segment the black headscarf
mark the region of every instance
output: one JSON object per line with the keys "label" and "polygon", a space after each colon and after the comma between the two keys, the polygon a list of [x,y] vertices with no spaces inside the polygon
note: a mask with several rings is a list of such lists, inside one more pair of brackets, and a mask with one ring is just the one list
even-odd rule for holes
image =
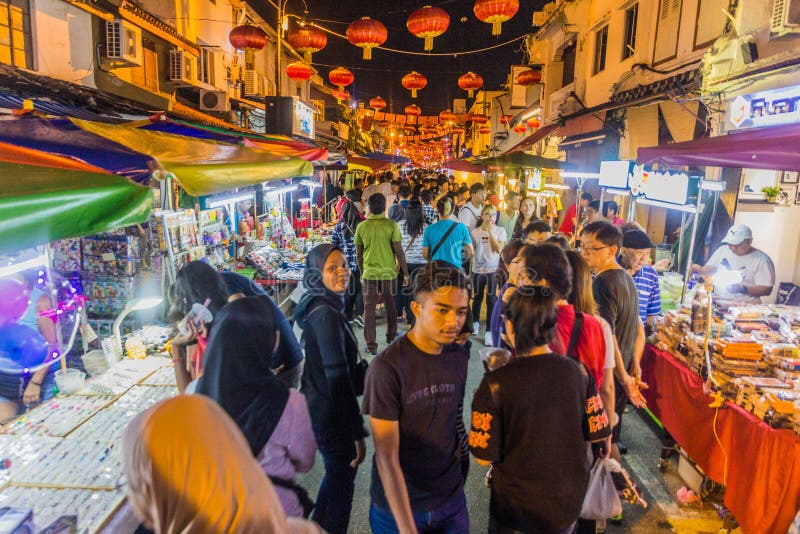
{"label": "black headscarf", "polygon": [[329,244],[320,244],[310,251],[307,257],[303,281],[303,285],[306,291],[294,311],[294,318],[300,328],[304,328],[305,317],[312,308],[311,303],[331,305],[334,309],[343,312],[344,308],[343,296],[328,289],[324,284],[322,276],[324,265],[329,255],[335,251],[342,251],[339,247]]}
{"label": "black headscarf", "polygon": [[275,347],[279,325],[272,308],[264,297],[245,297],[227,304],[214,318],[215,327],[210,336],[204,356],[204,372],[198,383],[197,392],[212,398],[225,410],[238,425],[248,441],[254,456],[258,456],[270,438],[282,415],[289,397],[289,389],[276,378],[270,369],[270,361]]}

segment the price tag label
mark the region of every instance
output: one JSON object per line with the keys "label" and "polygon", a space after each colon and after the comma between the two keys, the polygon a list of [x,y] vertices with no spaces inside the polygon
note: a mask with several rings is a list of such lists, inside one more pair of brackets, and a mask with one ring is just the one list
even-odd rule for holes
{"label": "price tag label", "polygon": [[109,252],[107,253],[103,253],[101,257],[104,262],[107,262],[116,261],[116,257],[113,253]]}

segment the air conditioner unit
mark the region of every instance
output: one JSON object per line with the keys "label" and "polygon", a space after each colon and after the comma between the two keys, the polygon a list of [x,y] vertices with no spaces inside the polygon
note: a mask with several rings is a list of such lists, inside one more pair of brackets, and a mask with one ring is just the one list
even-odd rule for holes
{"label": "air conditioner unit", "polygon": [[127,66],[143,66],[142,30],[136,26],[120,19],[116,19],[111,21],[106,21],[106,58],[120,62]]}
{"label": "air conditioner unit", "polygon": [[200,90],[200,102],[199,109],[206,111],[226,112],[230,110],[230,106],[227,91],[222,91]]}
{"label": "air conditioner unit", "polygon": [[170,50],[169,75],[169,81],[176,86],[193,86],[197,84],[197,61],[195,57],[182,50]]}
{"label": "air conditioner unit", "polygon": [[796,33],[800,32],[800,0],[773,0],[773,10],[771,22],[771,32],[777,34]]}
{"label": "air conditioner unit", "polygon": [[243,96],[260,96],[263,94],[262,83],[263,77],[256,71],[252,69],[245,69],[243,78],[244,84],[242,92]]}

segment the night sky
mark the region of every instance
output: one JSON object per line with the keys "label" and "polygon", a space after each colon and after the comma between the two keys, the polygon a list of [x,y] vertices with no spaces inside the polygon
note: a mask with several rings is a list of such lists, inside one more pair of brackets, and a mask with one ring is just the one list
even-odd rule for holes
{"label": "night sky", "polygon": [[[454,57],[413,56],[374,49],[372,61],[362,61],[362,49],[354,46],[344,39],[329,35],[327,48],[313,56],[314,65],[327,81],[327,72],[336,66],[344,66],[354,73],[355,83],[347,89],[361,102],[380,95],[390,103],[387,112],[402,113],[405,106],[412,103],[419,105],[425,115],[433,115],[452,107],[453,98],[467,98],[467,93],[458,87],[457,78],[470,70],[483,76],[485,89],[496,90],[506,81],[511,65],[521,63],[524,57],[521,41],[483,53]],[[488,47],[531,32],[532,15],[545,1],[541,0],[522,0],[516,16],[503,24],[501,36],[491,36],[491,25],[477,20],[472,9],[474,2],[470,0],[451,0],[429,3],[422,0],[308,0],[310,17],[321,25],[343,35],[349,23],[363,16],[369,16],[379,20],[387,27],[389,35],[384,47],[423,53],[423,40],[410,34],[405,25],[410,13],[426,4],[440,7],[450,14],[450,26],[446,33],[434,39],[434,53],[467,51]],[[427,77],[428,84],[415,101],[411,99],[410,94],[401,84],[402,76],[415,69]],[[290,0],[287,5],[287,12],[302,15],[302,0]]]}

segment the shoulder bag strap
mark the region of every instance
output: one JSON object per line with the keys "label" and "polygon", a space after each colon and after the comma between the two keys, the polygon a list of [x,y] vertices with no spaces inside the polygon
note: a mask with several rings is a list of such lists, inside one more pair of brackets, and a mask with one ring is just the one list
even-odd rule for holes
{"label": "shoulder bag strap", "polygon": [[569,344],[567,351],[567,356],[577,360],[578,359],[576,352],[577,345],[583,325],[584,317],[581,312],[575,312],[575,319],[571,333]]}
{"label": "shoulder bag strap", "polygon": [[460,223],[453,221],[453,224],[448,229],[433,249],[430,254],[431,262],[436,253],[456,227]]}

